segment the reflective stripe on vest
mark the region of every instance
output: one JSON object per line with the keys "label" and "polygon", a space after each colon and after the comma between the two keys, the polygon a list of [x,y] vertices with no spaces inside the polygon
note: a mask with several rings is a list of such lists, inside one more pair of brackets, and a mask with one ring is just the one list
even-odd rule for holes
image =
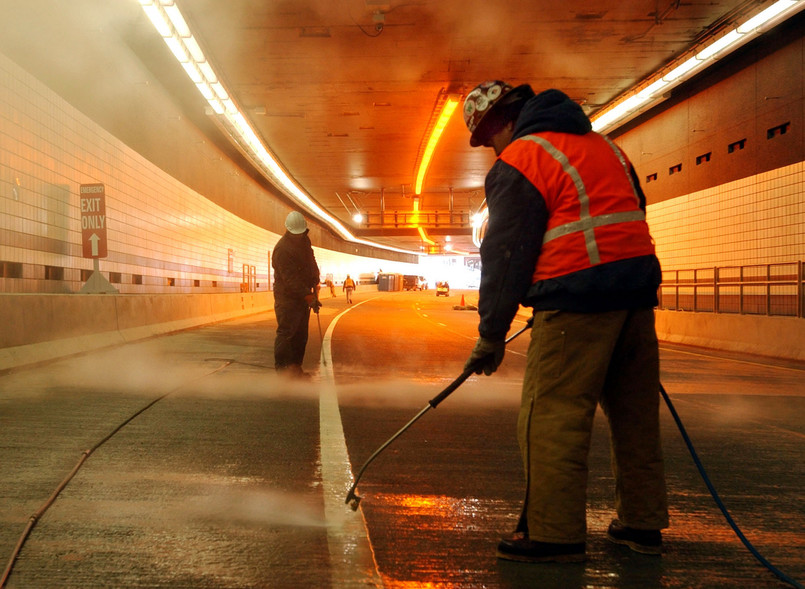
{"label": "reflective stripe on vest", "polygon": [[592,216],[590,212],[589,196],[583,181],[578,171],[569,161],[566,155],[545,138],[535,135],[528,135],[519,139],[532,141],[538,144],[561,165],[564,172],[568,174],[575,186],[580,206],[580,219],[553,228],[545,232],[543,239],[543,245],[555,239],[577,232],[583,233],[590,265],[595,265],[601,262],[594,231],[595,228],[620,223],[645,221],[645,214],[639,207],[639,199],[632,180],[627,163],[621,152],[608,138],[604,137],[623,166],[633,190],[637,206],[636,210]]}

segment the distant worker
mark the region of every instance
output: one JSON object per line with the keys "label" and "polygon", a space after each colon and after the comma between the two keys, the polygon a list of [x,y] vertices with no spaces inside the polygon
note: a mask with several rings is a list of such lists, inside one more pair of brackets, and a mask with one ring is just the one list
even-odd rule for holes
{"label": "distant worker", "polygon": [[343,283],[342,290],[346,293],[346,297],[348,304],[352,304],[352,292],[356,289],[356,285],[353,279],[351,279],[349,273]]}
{"label": "distant worker", "polygon": [[305,376],[302,367],[308,336],[308,326],[311,308],[317,313],[321,305],[318,299],[319,282],[320,276],[308,232],[307,224],[301,213],[294,211],[287,215],[285,222],[286,232],[277,243],[272,258],[272,266],[275,274],[274,295],[274,304],[277,326],[274,348],[275,369],[291,376]]}
{"label": "distant worker", "polygon": [[499,81],[480,83],[464,100],[464,118],[471,135],[470,145],[492,148],[498,158],[486,176],[485,191],[489,212],[488,227],[480,249],[479,337],[465,367],[489,375],[499,367],[505,352],[505,338],[520,304],[535,309],[517,429],[526,475],[525,501],[515,533],[498,543],[498,558],[527,562],[577,562],[586,559],[586,511],[587,465],[594,413],[599,402],[610,424],[617,518],[608,526],[607,539],[641,553],[661,554],[661,529],[668,527],[667,499],[659,429],[659,357],[653,310],[662,274],[645,218],[646,201],[635,171],[625,154],[611,140],[591,130],[591,123],[580,106],[556,89],[535,94],[528,84],[515,87]]}
{"label": "distant worker", "polygon": [[335,298],[337,296],[336,294],[333,279],[328,276],[325,281],[325,284],[328,288],[330,292],[331,298]]}

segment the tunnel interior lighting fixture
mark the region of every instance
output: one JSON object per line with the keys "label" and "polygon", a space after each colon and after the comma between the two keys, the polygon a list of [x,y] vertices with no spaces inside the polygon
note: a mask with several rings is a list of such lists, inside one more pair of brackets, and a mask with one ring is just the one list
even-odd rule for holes
{"label": "tunnel interior lighting fixture", "polygon": [[357,238],[348,229],[321,207],[303,190],[291,178],[277,159],[269,150],[254,130],[207,58],[174,0],[138,0],[144,13],[209,105],[213,117],[229,134],[235,145],[266,178],[293,201],[328,225],[345,240],[370,246],[405,253],[418,253]]}
{"label": "tunnel interior lighting fixture", "polygon": [[472,241],[475,246],[480,248],[486,230],[489,214],[488,209],[485,205],[479,212],[473,215],[472,220]]}
{"label": "tunnel interior lighting fixture", "polygon": [[[612,105],[591,117],[593,130],[602,133],[609,131],[661,101],[670,90],[699,73],[717,61],[805,8],[805,0],[778,0],[740,25],[726,32],[718,38],[705,41],[676,61],[646,80],[643,87],[638,86],[636,90],[619,100],[613,101]],[[485,234],[489,211],[485,208],[472,217],[472,241],[479,248]]]}
{"label": "tunnel interior lighting fixture", "polygon": [[414,195],[412,201],[412,213],[410,221],[412,225],[417,226],[419,225],[420,217],[420,198],[418,195]]}
{"label": "tunnel interior lighting fixture", "polygon": [[439,141],[444,130],[460,101],[462,95],[456,94],[450,94],[442,90],[438,97],[426,130],[427,140],[418,160],[414,194],[421,194],[424,180],[436,146]]}
{"label": "tunnel interior lighting fixture", "polygon": [[728,55],[743,45],[805,8],[805,0],[779,0],[740,25],[728,31],[716,39],[711,39],[704,42],[665,69],[647,80],[645,86],[614,102],[613,106],[593,116],[592,120],[593,130],[603,133],[625,122],[662,100],[665,94],[678,85],[698,74],[716,61]]}
{"label": "tunnel interior lighting fixture", "polygon": [[434,241],[429,237],[428,236],[423,227],[419,226],[417,229],[422,241],[427,244],[430,245],[437,245],[435,241]]}

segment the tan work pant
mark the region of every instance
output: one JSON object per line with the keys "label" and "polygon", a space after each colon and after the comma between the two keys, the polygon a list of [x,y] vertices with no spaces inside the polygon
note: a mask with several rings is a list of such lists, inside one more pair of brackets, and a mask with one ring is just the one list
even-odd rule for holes
{"label": "tan work pant", "polygon": [[662,529],[668,526],[667,502],[659,427],[659,354],[652,309],[595,313],[574,313],[559,311],[539,311],[535,313],[518,422],[518,436],[526,471],[527,492],[524,510],[529,538],[542,542],[573,543],[586,541],[587,461],[594,415],[599,402],[609,421],[617,516],[623,524],[638,529]]}

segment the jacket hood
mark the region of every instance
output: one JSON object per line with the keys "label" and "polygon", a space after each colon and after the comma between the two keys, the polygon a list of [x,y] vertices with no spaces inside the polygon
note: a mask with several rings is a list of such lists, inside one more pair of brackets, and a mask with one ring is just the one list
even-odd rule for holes
{"label": "jacket hood", "polygon": [[548,131],[568,133],[581,135],[592,131],[591,122],[580,106],[560,90],[550,89],[539,93],[526,102],[516,122],[512,140],[534,133]]}

